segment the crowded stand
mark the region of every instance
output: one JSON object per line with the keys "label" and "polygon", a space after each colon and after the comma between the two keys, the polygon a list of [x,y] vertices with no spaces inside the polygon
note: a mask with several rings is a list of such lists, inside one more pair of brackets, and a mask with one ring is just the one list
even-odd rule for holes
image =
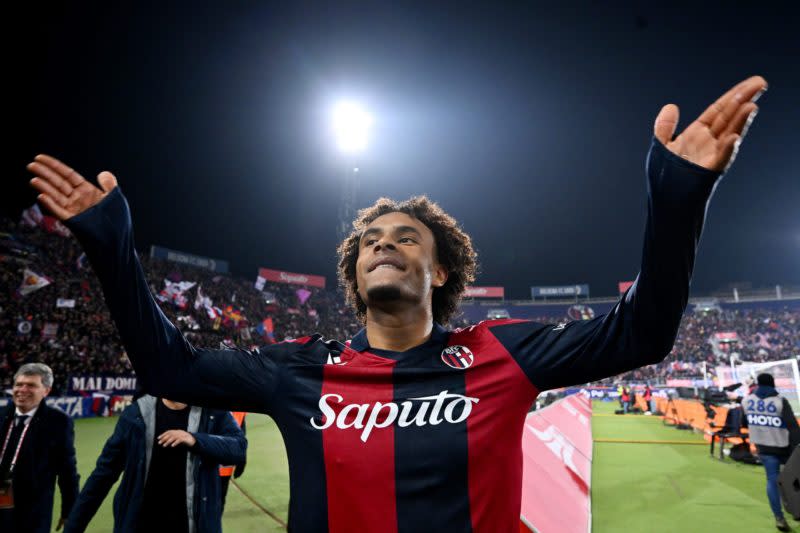
{"label": "crowded stand", "polygon": [[[0,385],[9,390],[15,369],[28,362],[43,362],[51,366],[55,374],[54,395],[68,394],[68,376],[91,374],[124,375],[132,373],[96,279],[78,245],[62,225],[34,208],[26,211],[20,223],[3,218],[0,227],[0,289],[4,296],[0,312]],[[339,292],[321,287],[248,279],[141,254],[145,273],[165,315],[198,347],[217,347],[222,343],[244,347],[296,338],[312,330],[330,338],[349,338],[361,327]],[[609,383],[626,382],[664,384],[673,379],[713,377],[717,366],[730,364],[730,360],[764,362],[790,358],[800,354],[800,306],[779,306],[759,307],[752,304],[741,308],[689,306],[671,353],[662,363],[641,368],[605,381]],[[555,324],[591,316],[583,305],[570,307],[566,313],[530,316],[536,309],[518,316],[514,307],[510,316]],[[453,327],[464,326],[486,316],[484,307],[478,311],[482,316],[469,313],[470,302],[465,303],[465,313],[453,321]],[[598,304],[598,314],[607,310]]]}
{"label": "crowded stand", "polygon": [[[0,224],[0,290],[4,296],[0,308],[0,380],[3,390],[10,389],[15,369],[28,362],[42,362],[51,366],[56,377],[52,395],[66,394],[68,376],[89,374],[122,375],[133,373],[103,298],[100,286],[78,244],[63,226],[36,210],[31,218],[28,211],[20,224],[4,218]],[[162,310],[197,347],[217,348],[222,343],[244,347],[295,338],[314,330],[333,338],[348,338],[361,328],[339,294],[322,288],[265,282],[260,290],[254,289],[254,281],[175,262],[141,256],[146,275]]]}

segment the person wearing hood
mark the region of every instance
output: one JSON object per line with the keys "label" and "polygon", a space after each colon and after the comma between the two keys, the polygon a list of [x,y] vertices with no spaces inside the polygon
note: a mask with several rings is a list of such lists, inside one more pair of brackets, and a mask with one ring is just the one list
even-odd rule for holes
{"label": "person wearing hood", "polygon": [[742,401],[751,442],[756,445],[759,457],[766,470],[767,482],[767,496],[776,521],[776,527],[781,531],[791,531],[783,515],[780,495],[777,482],[781,467],[785,463],[800,440],[800,428],[788,400],[779,394],[775,387],[774,377],[766,372],[757,376],[757,388]]}
{"label": "person wearing hood", "polygon": [[145,394],[124,410],[111,437],[107,441],[95,469],[86,482],[66,522],[64,533],[83,533],[121,473],[122,479],[114,498],[114,533],[129,533],[161,531],[195,533],[221,533],[221,496],[218,469],[221,464],[239,464],[245,460],[247,442],[242,431],[229,412],[203,408]]}

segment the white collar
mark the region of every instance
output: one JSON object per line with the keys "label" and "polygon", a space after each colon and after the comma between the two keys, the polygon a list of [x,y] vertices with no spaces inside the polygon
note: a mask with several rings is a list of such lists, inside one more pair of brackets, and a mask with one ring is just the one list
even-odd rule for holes
{"label": "white collar", "polygon": [[23,413],[17,406],[15,409],[15,415],[19,416],[20,415],[24,415],[29,417],[24,420],[25,425],[29,424],[39,407],[40,406],[36,405],[38,406],[29,411],[25,413]]}

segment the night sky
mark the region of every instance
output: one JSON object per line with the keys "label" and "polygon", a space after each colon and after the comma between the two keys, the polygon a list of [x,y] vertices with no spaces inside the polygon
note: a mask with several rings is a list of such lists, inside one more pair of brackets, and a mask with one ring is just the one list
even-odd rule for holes
{"label": "night sky", "polygon": [[[789,2],[738,8],[730,1],[699,6],[694,3],[574,3],[559,8],[532,1],[511,6],[384,2],[348,4],[286,2],[239,2],[147,4],[31,3],[16,15],[4,15],[7,156],[2,210],[14,218],[35,199],[24,166],[37,152],[51,153],[89,177],[107,169],[116,174],[132,209],[138,249],[146,251],[152,243],[230,262],[234,273],[253,278],[259,266],[335,277],[336,212],[343,176],[355,163],[362,171],[357,205],[365,207],[382,195],[399,199],[426,193],[460,221],[476,242],[482,266],[477,285],[504,285],[510,298],[528,298],[530,285],[591,284],[592,296],[615,295],[617,281],[632,279],[638,270],[645,215],[644,163],[655,117],[663,103],[680,105],[683,127],[730,86],[750,75],[762,74],[771,85],[736,161],[713,198],[697,262],[692,292],[702,294],[745,280],[757,286],[800,284],[800,33],[800,18]],[[376,117],[368,149],[354,161],[337,152],[329,121],[332,105],[341,98],[360,100]]]}

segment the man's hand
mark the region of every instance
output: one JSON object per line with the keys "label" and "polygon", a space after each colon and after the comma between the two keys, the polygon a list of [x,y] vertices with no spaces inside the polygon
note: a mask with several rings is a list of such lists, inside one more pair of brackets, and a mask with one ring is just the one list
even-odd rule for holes
{"label": "man's hand", "polygon": [[60,531],[63,527],[65,525],[66,519],[65,517],[61,517],[58,522],[56,527],[56,531]]}
{"label": "man's hand", "polygon": [[668,104],[662,108],[656,119],[654,126],[654,136],[671,151],[677,155],[707,169],[719,172],[725,171],[733,162],[740,143],[757,112],[756,100],[767,88],[767,81],[760,76],[753,76],[737,84],[710,106],[678,136],[673,140],[679,117],[679,108],[674,104]]}
{"label": "man's hand", "polygon": [[88,182],[77,172],[57,159],[41,154],[35,157],[33,162],[27,164],[27,169],[36,176],[29,183],[40,192],[38,199],[48,210],[60,220],[66,220],[94,206],[104,199],[117,185],[117,179],[109,172],[103,172],[98,175],[98,179],[101,189]]}
{"label": "man's hand", "polygon": [[195,437],[191,434],[182,430],[169,430],[158,436],[158,444],[164,447],[175,447],[181,444],[185,444],[189,447],[193,447],[195,445],[196,441]]}

